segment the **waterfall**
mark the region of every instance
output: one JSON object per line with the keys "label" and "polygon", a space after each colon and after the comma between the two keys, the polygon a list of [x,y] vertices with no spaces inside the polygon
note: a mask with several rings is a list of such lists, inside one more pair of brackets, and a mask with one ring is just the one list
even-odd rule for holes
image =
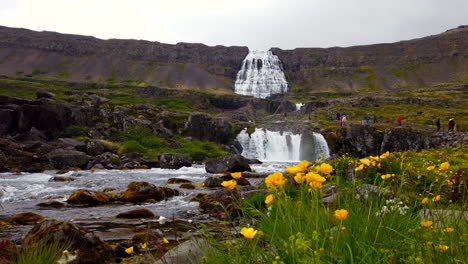
{"label": "waterfall", "polygon": [[291,132],[281,132],[273,131],[263,128],[259,128],[249,136],[246,129],[242,130],[237,137],[237,141],[241,144],[243,150],[241,154],[248,158],[254,158],[265,161],[290,161],[294,162],[306,159],[310,161],[315,161],[322,157],[329,158],[329,150],[326,142],[323,136],[317,133],[312,133],[312,140],[302,134],[295,134]]}
{"label": "waterfall", "polygon": [[296,108],[296,111],[302,110],[301,109],[304,105],[304,103],[297,103],[295,104]]}
{"label": "waterfall", "polygon": [[270,51],[261,51],[251,50],[243,61],[241,69],[237,74],[235,85],[235,93],[244,95],[248,95],[260,98],[265,98],[273,94],[284,93],[288,91],[288,85],[284,74],[282,70],[279,58]]}

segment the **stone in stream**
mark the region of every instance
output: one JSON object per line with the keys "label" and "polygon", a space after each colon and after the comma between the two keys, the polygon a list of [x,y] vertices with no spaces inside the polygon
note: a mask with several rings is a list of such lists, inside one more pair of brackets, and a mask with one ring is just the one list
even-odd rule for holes
{"label": "stone in stream", "polygon": [[240,155],[230,155],[228,156],[220,157],[216,158],[208,159],[205,165],[205,168],[208,173],[220,173],[233,172],[237,172],[252,171],[246,158]]}
{"label": "stone in stream", "polygon": [[42,216],[38,214],[30,212],[24,212],[11,217],[7,219],[7,222],[13,223],[21,225],[30,225],[35,224],[44,220],[45,218]]}
{"label": "stone in stream", "polygon": [[153,212],[148,209],[144,208],[139,208],[141,209],[136,209],[121,213],[120,213],[115,217],[118,218],[125,218],[129,219],[136,218],[151,218],[155,216]]}
{"label": "stone in stream", "polygon": [[186,179],[180,178],[171,178],[167,180],[167,183],[170,184],[174,184],[189,183],[194,183],[191,181]]}
{"label": "stone in stream", "polygon": [[192,165],[190,159],[184,155],[179,153],[162,153],[158,154],[158,157],[160,168],[165,169],[179,169],[183,167],[191,167]]}
{"label": "stone in stream", "polygon": [[195,189],[196,187],[191,183],[182,183],[179,187],[179,188],[186,189]]}
{"label": "stone in stream", "polygon": [[[223,181],[229,181],[234,179],[230,174],[226,174],[226,175],[219,177],[207,177],[207,179],[203,182],[203,186],[207,188],[224,187],[221,185]],[[250,182],[246,179],[242,177],[236,180],[238,185],[242,186],[245,185],[250,185]]]}
{"label": "stone in stream", "polygon": [[127,202],[143,202],[150,199],[153,199],[157,201],[160,201],[166,198],[174,196],[179,194],[178,191],[167,187],[157,187],[156,185],[145,182],[132,182],[128,184],[127,189],[122,193],[121,200]]}
{"label": "stone in stream", "polygon": [[52,166],[57,169],[83,168],[86,166],[91,158],[83,152],[78,151],[61,149],[57,149],[47,155],[48,158]]}
{"label": "stone in stream", "polygon": [[61,208],[65,206],[65,204],[61,202],[55,201],[51,201],[47,202],[43,202],[36,205],[40,207],[53,208]]}
{"label": "stone in stream", "polygon": [[80,189],[71,194],[67,201],[68,204],[76,204],[94,206],[92,205],[104,204],[109,202],[109,197],[105,193],[91,190],[84,189]]}
{"label": "stone in stream", "polygon": [[85,264],[106,264],[115,263],[115,259],[114,252],[110,246],[103,242],[95,235],[84,228],[80,227],[75,224],[65,221],[47,220],[35,225],[29,232],[24,239],[22,244],[24,248],[39,244],[49,243],[57,243],[64,246],[68,245],[68,251],[77,253],[77,258],[74,263]]}

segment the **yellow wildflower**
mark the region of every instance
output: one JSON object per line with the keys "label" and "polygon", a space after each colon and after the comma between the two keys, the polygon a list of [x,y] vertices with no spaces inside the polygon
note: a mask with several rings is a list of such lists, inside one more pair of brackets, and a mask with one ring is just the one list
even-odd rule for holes
{"label": "yellow wildflower", "polygon": [[232,180],[228,181],[223,181],[221,184],[222,186],[232,190],[233,189],[235,189],[237,185],[237,182],[235,180]]}
{"label": "yellow wildflower", "polygon": [[147,242],[143,243],[140,243],[141,248],[145,249],[146,247],[147,249],[147,244],[148,246]]}
{"label": "yellow wildflower", "polygon": [[335,210],[334,217],[341,220],[345,220],[346,219],[348,215],[348,211],[345,209],[337,209],[339,210]]}
{"label": "yellow wildflower", "polygon": [[421,204],[426,204],[427,202],[428,204],[429,198],[426,197],[422,199]]}
{"label": "yellow wildflower", "polygon": [[237,179],[241,178],[242,177],[242,173],[240,172],[235,172],[237,173],[232,173],[230,174],[232,178]]}
{"label": "yellow wildflower", "polygon": [[346,231],[346,227],[342,226],[344,227],[341,227],[341,231]]}
{"label": "yellow wildflower", "polygon": [[395,177],[395,174],[384,174],[386,175],[382,175],[381,178],[385,180],[386,179],[388,179],[392,177]]}
{"label": "yellow wildflower", "polygon": [[453,232],[456,230],[454,228],[448,227],[449,228],[445,228],[444,231],[444,232],[448,233]]}
{"label": "yellow wildflower", "polygon": [[309,183],[309,185],[311,188],[313,190],[322,188],[322,183],[314,181],[313,181]]}
{"label": "yellow wildflower", "polygon": [[311,164],[311,163],[306,160],[305,160],[301,162],[296,165],[298,168],[302,169],[302,171],[308,168]]}
{"label": "yellow wildflower", "polygon": [[304,182],[305,178],[305,174],[303,173],[298,173],[294,176],[294,180],[298,183],[300,184]]}
{"label": "yellow wildflower", "polygon": [[360,171],[364,169],[364,165],[362,164],[360,165],[354,169],[356,170],[354,171]]}
{"label": "yellow wildflower", "polygon": [[286,167],[286,169],[285,169],[289,174],[296,175],[298,173],[303,171],[303,169],[300,169],[302,168],[295,166],[291,166],[293,167]]}
{"label": "yellow wildflower", "polygon": [[322,163],[320,166],[320,171],[325,174],[330,175],[330,174],[333,170],[333,167],[330,165],[326,163]]}
{"label": "yellow wildflower", "polygon": [[441,198],[441,197],[442,196],[439,195],[435,196],[432,200],[435,202],[439,201]]}
{"label": "yellow wildflower", "polygon": [[370,156],[370,159],[373,161],[379,161],[380,157],[379,159],[379,156]]}
{"label": "yellow wildflower", "polygon": [[132,246],[126,249],[125,248],[125,252],[128,254],[130,254],[134,253],[134,247]]}
{"label": "yellow wildflower", "polygon": [[163,237],[163,242],[164,244],[168,244],[169,242],[167,238],[165,237]]}
{"label": "yellow wildflower", "polygon": [[430,171],[435,169],[437,167],[433,165],[426,168],[428,169],[426,170]]}
{"label": "yellow wildflower", "polygon": [[249,239],[253,239],[254,237],[258,232],[258,231],[253,228],[251,228],[243,227],[240,232],[245,238]]}
{"label": "yellow wildflower", "polygon": [[444,251],[448,250],[449,248],[449,246],[443,245],[439,245],[439,248]]}
{"label": "yellow wildflower", "polygon": [[268,175],[265,179],[265,183],[268,189],[274,188],[277,186],[281,186],[285,184],[287,180],[284,178],[282,173],[280,172],[275,172],[275,173]]}
{"label": "yellow wildflower", "polygon": [[448,162],[443,162],[445,163],[440,164],[440,170],[445,170],[449,169],[450,165]]}
{"label": "yellow wildflower", "polygon": [[307,173],[305,177],[308,182],[317,182],[322,183],[326,181],[326,179],[318,174],[314,172],[311,172]]}
{"label": "yellow wildflower", "polygon": [[390,154],[388,150],[387,152],[386,152],[381,155],[380,156],[381,160],[382,159],[388,158]]}
{"label": "yellow wildflower", "polygon": [[366,166],[369,166],[370,164],[370,160],[366,158],[362,158],[364,159],[360,159],[360,163]]}
{"label": "yellow wildflower", "polygon": [[422,225],[420,226],[429,227],[433,225],[433,221],[427,221],[419,223]]}
{"label": "yellow wildflower", "polygon": [[273,202],[274,198],[272,194],[269,194],[266,198],[265,200],[265,204],[269,205],[270,204]]}

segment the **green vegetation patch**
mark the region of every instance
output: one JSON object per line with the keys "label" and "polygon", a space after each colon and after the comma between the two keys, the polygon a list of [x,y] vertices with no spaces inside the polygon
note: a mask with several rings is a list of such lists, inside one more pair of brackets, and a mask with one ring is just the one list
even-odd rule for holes
{"label": "green vegetation patch", "polygon": [[171,110],[185,111],[188,112],[193,110],[193,105],[194,103],[190,100],[182,98],[157,98],[153,100],[153,104],[163,106],[168,109]]}

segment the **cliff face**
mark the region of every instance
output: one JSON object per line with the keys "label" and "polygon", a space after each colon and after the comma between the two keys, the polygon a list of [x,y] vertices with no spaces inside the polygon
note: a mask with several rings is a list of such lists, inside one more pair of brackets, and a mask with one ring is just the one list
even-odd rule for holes
{"label": "cliff face", "polygon": [[131,84],[151,84],[168,87],[215,88],[232,89],[236,75],[248,51],[248,47],[234,47],[216,46],[212,47],[200,44],[179,43],[175,45],[139,40],[121,40],[117,39],[103,40],[92,37],[51,32],[37,32],[25,29],[10,28],[0,26],[0,74],[11,76],[49,78],[64,80],[94,82],[125,82]]}
{"label": "cliff face", "polygon": [[292,50],[282,50],[278,48],[271,49],[273,53],[279,57],[283,64],[288,80],[293,92],[313,92],[317,91],[326,92],[342,92],[365,91],[393,90],[405,88],[432,86],[447,82],[462,83],[468,83],[468,26],[461,27],[436,35],[418,39],[387,44],[381,44],[340,48],[299,48]]}

